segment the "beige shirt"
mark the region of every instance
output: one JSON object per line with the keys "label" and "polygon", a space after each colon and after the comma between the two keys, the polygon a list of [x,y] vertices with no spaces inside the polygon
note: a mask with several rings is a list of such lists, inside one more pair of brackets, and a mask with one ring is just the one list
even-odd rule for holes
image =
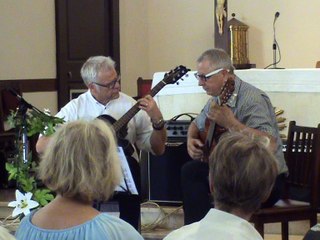
{"label": "beige shirt", "polygon": [[241,240],[264,240],[260,235],[250,223],[244,219],[229,213],[215,209],[211,209],[205,217],[201,221],[188,225],[182,227],[170,233],[164,240],[210,240],[214,239]]}

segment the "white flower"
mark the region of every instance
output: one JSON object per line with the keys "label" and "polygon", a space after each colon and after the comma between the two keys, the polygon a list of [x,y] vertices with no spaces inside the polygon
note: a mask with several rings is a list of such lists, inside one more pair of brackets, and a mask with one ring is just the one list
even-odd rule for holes
{"label": "white flower", "polygon": [[33,200],[31,200],[32,195],[33,194],[29,192],[25,194],[22,193],[18,190],[17,189],[15,193],[16,195],[16,201],[13,201],[8,204],[9,207],[15,207],[14,211],[13,209],[12,217],[15,217],[22,213],[26,216],[27,215],[30,213],[30,209],[32,209],[40,205],[39,204],[39,203]]}

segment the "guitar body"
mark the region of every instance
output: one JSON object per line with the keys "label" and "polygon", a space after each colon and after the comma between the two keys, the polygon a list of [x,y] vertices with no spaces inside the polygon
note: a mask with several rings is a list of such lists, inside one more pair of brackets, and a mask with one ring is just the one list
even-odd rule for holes
{"label": "guitar body", "polygon": [[[203,160],[208,163],[209,157],[214,148],[217,144],[222,134],[226,132],[228,130],[225,128],[220,126],[220,125],[210,122],[212,121],[208,118],[206,118],[205,123],[205,130],[201,132],[200,133],[200,140],[204,143],[203,150]],[[208,140],[208,136],[210,131],[210,127],[213,123],[215,126],[214,125],[213,139],[211,140],[211,144]]]}
{"label": "guitar body", "polygon": [[[130,120],[140,111],[139,104],[138,102],[130,109],[117,121],[112,117],[108,115],[100,115],[98,118],[103,120],[109,123],[113,126],[116,136],[118,140],[118,145],[122,147],[124,151],[125,155],[130,156],[134,153],[134,148],[131,143],[127,140],[125,138],[128,132],[127,125]],[[191,69],[188,69],[184,66],[180,65],[173,70],[165,74],[164,79],[161,81],[151,90],[150,94],[153,98],[166,84],[174,84],[186,74]]]}
{"label": "guitar body", "polygon": [[[124,152],[126,156],[132,156],[132,155],[134,152],[134,148],[132,144],[126,139],[124,138],[127,136],[128,130],[127,124],[125,124],[118,132],[117,130],[116,134],[118,146],[122,147]],[[109,115],[104,114],[106,115],[101,115],[97,117],[97,118],[102,120],[112,125],[117,121],[112,117]]]}
{"label": "guitar body", "polygon": [[[201,131],[199,136],[200,140],[204,143],[203,152],[203,160],[208,163],[209,157],[214,148],[217,144],[221,135],[227,131],[227,129],[219,125],[212,121],[208,118],[206,118],[205,123],[205,129],[202,133]],[[231,78],[229,78],[224,85],[219,96],[220,102],[219,104],[220,106],[227,103],[232,94],[234,90],[235,86],[234,80]]]}

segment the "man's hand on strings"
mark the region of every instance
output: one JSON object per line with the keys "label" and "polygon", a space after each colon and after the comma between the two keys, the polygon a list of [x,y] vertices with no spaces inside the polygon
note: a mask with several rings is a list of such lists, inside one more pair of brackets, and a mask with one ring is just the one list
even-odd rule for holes
{"label": "man's hand on strings", "polygon": [[160,110],[157,105],[153,98],[149,95],[146,95],[146,96],[138,100],[139,104],[139,108],[145,111],[147,111],[146,112],[152,120],[158,120],[162,118],[162,114],[161,114]]}
{"label": "man's hand on strings", "polygon": [[200,139],[192,138],[188,138],[187,145],[188,154],[189,154],[191,158],[197,160],[201,160],[203,156],[203,144]]}
{"label": "man's hand on strings", "polygon": [[209,112],[207,116],[208,118],[216,123],[221,126],[228,129],[232,128],[233,125],[237,122],[238,122],[230,108],[226,105],[223,105],[221,106],[217,104],[212,104],[212,105]]}

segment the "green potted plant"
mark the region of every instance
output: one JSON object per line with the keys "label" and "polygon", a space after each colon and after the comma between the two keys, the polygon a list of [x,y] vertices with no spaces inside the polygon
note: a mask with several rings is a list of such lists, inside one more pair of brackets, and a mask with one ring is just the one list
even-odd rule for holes
{"label": "green potted plant", "polygon": [[6,163],[6,169],[8,172],[8,181],[12,180],[16,181],[17,189],[23,193],[31,193],[35,201],[39,203],[40,206],[44,206],[54,198],[54,196],[50,191],[50,190],[44,187],[38,187],[37,180],[34,174],[35,170],[38,165],[37,161],[33,161],[32,157],[32,153],[28,153],[27,160],[23,159],[23,144],[21,140],[21,129],[26,128],[27,136],[30,137],[40,134],[45,136],[49,136],[55,132],[55,127],[64,122],[64,120],[50,115],[50,110],[45,110],[42,112],[36,109],[30,109],[25,114],[21,114],[18,110],[10,112],[8,119],[9,126],[17,130],[16,139],[16,154],[13,162]]}

